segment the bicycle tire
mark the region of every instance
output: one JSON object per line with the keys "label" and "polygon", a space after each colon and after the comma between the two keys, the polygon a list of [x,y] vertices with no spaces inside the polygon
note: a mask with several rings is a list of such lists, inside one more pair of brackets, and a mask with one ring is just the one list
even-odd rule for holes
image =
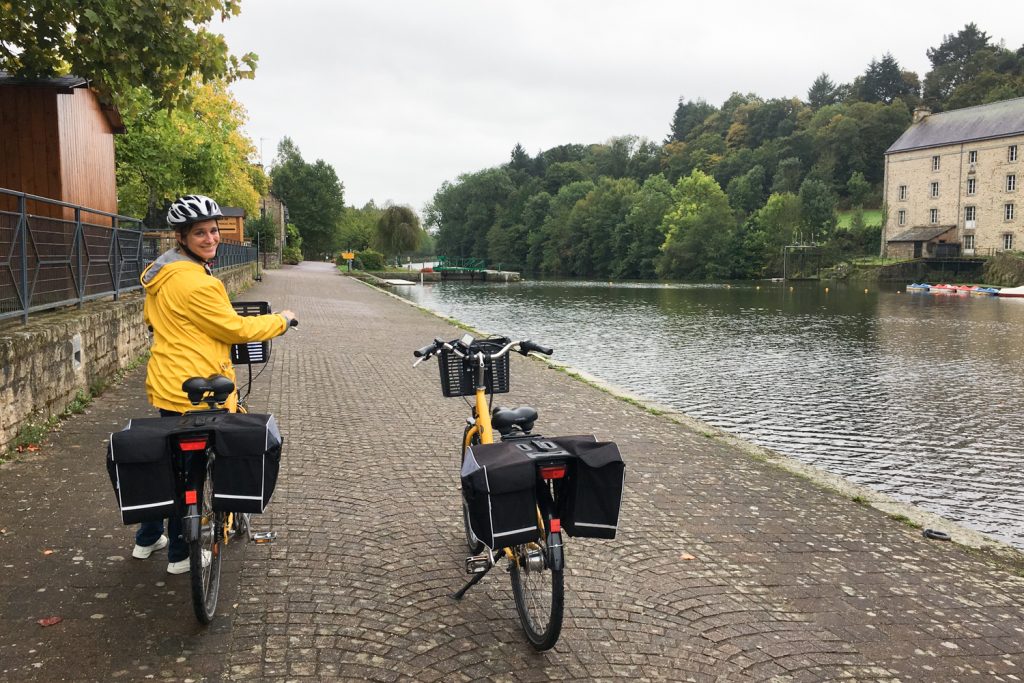
{"label": "bicycle tire", "polygon": [[[478,539],[472,530],[470,524],[468,507],[463,496],[460,495],[465,538],[468,549],[471,555],[479,554],[484,549],[484,543]],[[481,443],[479,435],[475,433],[471,438],[471,445],[477,445]],[[461,470],[461,463],[464,461],[466,448],[465,439],[463,437],[462,455],[460,461],[460,472]]]}
{"label": "bicycle tire", "polygon": [[[200,527],[198,537],[190,542],[189,553],[191,586],[194,610],[197,618],[203,624],[210,624],[215,614],[219,593],[223,526],[225,521],[225,513],[212,511],[212,475],[213,458],[207,457],[206,468],[204,480],[200,483],[199,500]],[[202,560],[205,553],[209,553],[210,560],[205,566]]]}
{"label": "bicycle tire", "polygon": [[[521,624],[529,642],[538,651],[548,650],[556,644],[561,631],[564,608],[564,570],[551,568],[549,562],[550,555],[545,537],[534,542],[513,547],[509,570],[514,600]],[[542,568],[533,567],[538,561],[542,561]]]}

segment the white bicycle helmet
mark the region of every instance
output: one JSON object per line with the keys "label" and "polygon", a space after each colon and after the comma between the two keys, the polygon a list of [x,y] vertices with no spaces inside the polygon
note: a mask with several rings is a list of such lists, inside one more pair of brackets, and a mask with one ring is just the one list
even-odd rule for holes
{"label": "white bicycle helmet", "polygon": [[167,215],[167,221],[170,226],[176,229],[180,229],[201,221],[224,217],[217,202],[206,196],[193,194],[181,197],[170,205]]}

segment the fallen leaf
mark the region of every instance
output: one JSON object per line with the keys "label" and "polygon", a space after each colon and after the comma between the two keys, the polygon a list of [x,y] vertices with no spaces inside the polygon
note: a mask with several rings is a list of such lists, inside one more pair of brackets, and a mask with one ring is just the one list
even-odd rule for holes
{"label": "fallen leaf", "polygon": [[38,624],[43,627],[48,627],[59,623],[64,619],[60,616],[52,616],[50,617],[42,618],[37,621]]}
{"label": "fallen leaf", "polygon": [[683,553],[680,557],[681,560],[687,561],[697,559],[692,555],[688,553]]}

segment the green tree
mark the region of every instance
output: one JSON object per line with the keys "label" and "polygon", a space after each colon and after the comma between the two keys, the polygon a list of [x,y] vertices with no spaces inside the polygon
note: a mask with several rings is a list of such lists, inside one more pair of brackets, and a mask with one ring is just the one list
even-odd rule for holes
{"label": "green tree", "polygon": [[701,99],[694,101],[684,101],[684,97],[680,97],[672,120],[670,133],[666,142],[681,142],[687,139],[691,132],[701,126],[708,117],[717,111],[715,107]]}
{"label": "green tree", "polygon": [[818,109],[824,106],[835,104],[838,100],[838,92],[836,84],[829,78],[828,74],[823,72],[815,80],[809,90],[807,96],[809,106],[814,109]]}
{"label": "green tree", "polygon": [[636,193],[624,221],[617,225],[613,234],[615,258],[611,273],[612,277],[623,279],[648,279],[656,276],[655,263],[665,238],[661,228],[664,216],[672,205],[672,186],[662,174],[656,174],[649,177]]}
{"label": "green tree", "polygon": [[332,253],[338,248],[339,226],[345,209],[343,197],[344,188],[333,167],[320,159],[311,165],[304,160],[299,149],[288,136],[280,141],[271,177],[273,192],[288,206],[290,217],[298,227],[302,237],[303,256],[319,260]]}
{"label": "green tree", "polygon": [[827,238],[834,230],[836,223],[836,197],[827,184],[818,179],[808,178],[801,185],[799,195],[802,218],[801,225],[804,231],[804,237],[809,238],[813,241],[821,241]]}
{"label": "green tree", "polygon": [[393,205],[385,208],[377,222],[375,244],[386,256],[396,256],[406,252],[414,251],[419,245],[421,241],[421,229],[419,219],[415,212],[409,207],[400,205]]}
{"label": "green tree", "polygon": [[765,194],[764,188],[765,182],[765,172],[762,166],[756,165],[743,175],[735,178],[729,182],[726,192],[729,198],[729,202],[733,209],[739,213],[747,215],[763,205]]}
{"label": "green tree", "polygon": [[127,133],[115,137],[116,163],[119,206],[122,213],[145,216],[150,227],[164,227],[165,205],[182,194],[197,193],[213,196],[221,205],[242,207],[251,215],[257,212],[259,198],[268,190],[268,181],[261,168],[249,161],[255,154],[254,143],[241,131],[246,119],[245,110],[230,93],[224,82],[213,82],[195,88],[186,103],[173,110],[162,108],[145,88],[134,88],[123,93],[121,111],[127,129]]}
{"label": "green tree", "polygon": [[863,174],[858,171],[854,171],[851,175],[847,183],[847,189],[852,207],[863,208],[866,200],[871,192],[871,186],[866,180]]}
{"label": "green tree", "polygon": [[0,68],[19,76],[38,77],[72,74],[89,79],[105,100],[112,102],[119,94],[140,86],[147,88],[163,106],[172,106],[189,94],[194,81],[232,80],[252,76],[258,58],[251,52],[239,58],[230,54],[223,36],[207,28],[215,17],[224,20],[240,12],[241,0],[166,0],[162,2],[147,2],[136,0],[21,0],[0,3]]}
{"label": "green tree", "polygon": [[[578,276],[608,278],[618,257],[614,249],[614,234],[622,230],[634,196],[638,188],[632,178],[617,179],[602,177],[584,197],[577,201],[571,210],[567,220],[568,242],[567,251],[569,274]],[[567,258],[563,255],[563,264]]]}
{"label": "green tree", "polygon": [[258,243],[261,252],[269,252],[275,249],[277,241],[277,226],[270,216],[263,216],[246,219],[244,224],[245,238],[250,241],[255,245]]}
{"label": "green tree", "polygon": [[773,180],[771,191],[774,193],[797,193],[803,178],[803,173],[801,160],[797,157],[788,157],[781,160],[778,165]]}
{"label": "green tree", "polygon": [[938,47],[927,49],[926,54],[931,64],[932,68],[926,76],[924,86],[924,99],[926,104],[937,111],[942,109],[945,102],[953,93],[956,88],[977,75],[976,69],[970,68],[978,54],[984,51],[991,51],[990,37],[972,22],[967,24],[958,33],[946,35]]}
{"label": "green tree", "polygon": [[302,259],[302,237],[297,227],[291,223],[286,223],[286,243],[283,250],[283,259],[286,264],[298,264]]}
{"label": "green tree", "polygon": [[662,230],[667,235],[657,267],[658,274],[665,278],[708,280],[728,278],[734,269],[730,249],[736,228],[736,222],[726,195],[712,177],[696,169],[687,177],[680,179],[673,191],[673,205],[663,218]]}
{"label": "green tree", "polygon": [[751,216],[745,236],[744,247],[750,259],[747,269],[749,275],[759,277],[776,277],[783,275],[783,247],[795,243],[797,232],[801,225],[802,215],[800,200],[795,194],[789,193],[771,194],[763,207]]}
{"label": "green tree", "polygon": [[886,53],[881,60],[872,60],[865,72],[854,81],[852,93],[857,99],[867,102],[880,102],[888,104],[898,98],[910,103],[916,103],[920,97],[920,85],[917,75],[912,72],[901,70],[897,61],[890,53]]}
{"label": "green tree", "polygon": [[382,212],[371,200],[361,208],[351,207],[346,207],[339,226],[338,243],[342,249],[353,251],[360,251],[370,246],[373,242]]}

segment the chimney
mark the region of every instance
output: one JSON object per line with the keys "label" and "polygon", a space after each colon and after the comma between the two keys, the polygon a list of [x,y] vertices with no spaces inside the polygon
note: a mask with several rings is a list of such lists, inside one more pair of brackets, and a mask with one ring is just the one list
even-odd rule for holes
{"label": "chimney", "polygon": [[919,106],[914,109],[913,114],[912,122],[916,124],[922,121],[926,118],[932,114],[931,110],[927,107],[923,106]]}

